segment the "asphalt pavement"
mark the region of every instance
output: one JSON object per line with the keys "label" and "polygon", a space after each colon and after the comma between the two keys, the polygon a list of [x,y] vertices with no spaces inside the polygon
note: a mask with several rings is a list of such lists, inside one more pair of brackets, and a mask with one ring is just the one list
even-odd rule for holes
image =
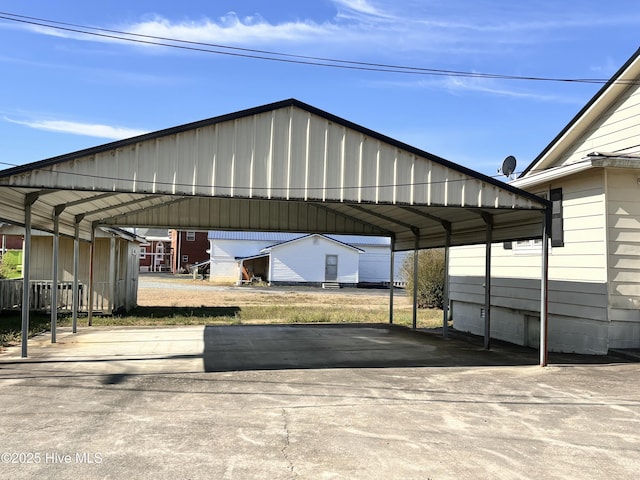
{"label": "asphalt pavement", "polygon": [[495,342],[491,351],[483,351],[481,339],[455,334],[450,338],[375,325],[295,325],[251,326],[84,328],[76,335],[62,328],[54,345],[47,334],[30,341],[28,359],[21,359],[19,346],[0,353],[0,400],[2,407],[0,479],[118,479],[125,478],[184,479],[543,479],[636,479],[640,470],[640,364],[613,357],[550,356],[551,367],[538,367],[536,351]]}

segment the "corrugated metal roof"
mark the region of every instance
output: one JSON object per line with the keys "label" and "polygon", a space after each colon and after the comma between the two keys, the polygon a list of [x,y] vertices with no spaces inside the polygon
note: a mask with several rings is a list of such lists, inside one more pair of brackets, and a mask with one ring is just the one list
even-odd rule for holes
{"label": "corrugated metal roof", "polygon": [[303,103],[292,99],[177,127],[5,170],[0,173],[0,221],[24,224],[26,202],[32,205],[32,227],[53,232],[53,210],[60,211],[60,233],[73,236],[77,223],[81,238],[90,239],[92,228],[99,225],[174,228],[183,230],[280,231],[307,233],[394,236],[396,251],[413,249],[417,237],[420,249],[444,245],[449,226],[452,246],[484,242],[486,221],[494,225],[493,238],[496,242],[541,236],[542,212],[551,204],[536,196]]}
{"label": "corrugated metal roof", "polygon": [[208,236],[209,239],[226,240],[258,241],[265,241],[277,243],[287,241],[304,236],[305,234],[296,233],[276,232],[241,231],[209,231]]}

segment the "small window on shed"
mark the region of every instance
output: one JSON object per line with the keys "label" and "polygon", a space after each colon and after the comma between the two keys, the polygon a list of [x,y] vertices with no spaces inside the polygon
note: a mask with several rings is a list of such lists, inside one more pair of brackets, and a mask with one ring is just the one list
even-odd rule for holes
{"label": "small window on shed", "polygon": [[195,231],[187,231],[186,234],[186,240],[189,241],[195,241],[196,237]]}
{"label": "small window on shed", "polygon": [[182,263],[188,263],[189,259],[189,256],[187,255],[182,255]]}

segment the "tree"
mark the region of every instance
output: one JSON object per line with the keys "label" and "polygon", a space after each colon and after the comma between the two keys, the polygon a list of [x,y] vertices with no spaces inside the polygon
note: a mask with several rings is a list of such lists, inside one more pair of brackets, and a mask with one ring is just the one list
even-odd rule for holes
{"label": "tree", "polygon": [[[443,302],[445,278],[445,256],[444,249],[418,250],[417,301],[418,308],[443,308]],[[407,288],[407,292],[413,292],[413,285],[414,277],[413,273],[414,265],[414,259],[412,255],[406,257],[402,266],[402,272],[405,278],[408,279]]]}

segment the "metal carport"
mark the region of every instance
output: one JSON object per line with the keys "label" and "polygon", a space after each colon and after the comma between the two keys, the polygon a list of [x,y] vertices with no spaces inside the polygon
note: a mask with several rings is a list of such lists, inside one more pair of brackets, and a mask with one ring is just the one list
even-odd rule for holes
{"label": "metal carport", "polygon": [[[97,226],[146,227],[278,231],[309,233],[374,235],[391,237],[392,251],[477,244],[487,244],[485,326],[485,347],[489,347],[490,309],[490,243],[546,237],[551,204],[541,198],[293,99],[283,101],[164,130],[0,171],[0,219],[25,227],[24,307],[28,302],[30,228],[73,237],[77,241],[92,241]],[[546,248],[542,259],[541,318],[546,318]],[[23,308],[23,356],[27,356],[28,309]],[[546,332],[541,332],[540,363],[546,364]]]}

